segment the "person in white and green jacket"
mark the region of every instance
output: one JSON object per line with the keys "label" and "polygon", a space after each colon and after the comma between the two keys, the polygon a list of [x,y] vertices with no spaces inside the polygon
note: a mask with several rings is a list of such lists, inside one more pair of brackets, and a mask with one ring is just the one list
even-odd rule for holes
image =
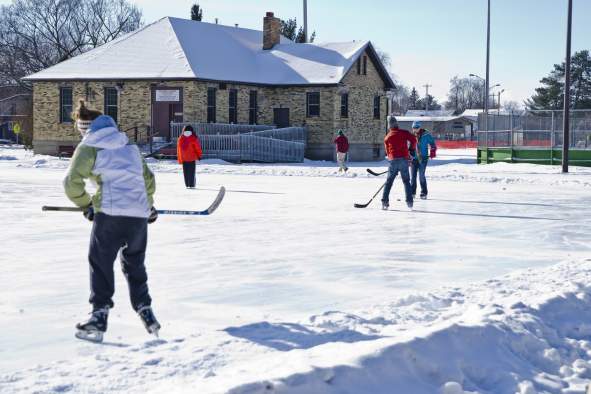
{"label": "person in white and green jacket", "polygon": [[[151,309],[151,298],[148,290],[146,269],[144,264],[147,242],[147,224],[157,220],[157,212],[153,205],[155,182],[154,175],[147,166],[137,146],[129,144],[127,135],[121,132],[112,118],[90,109],[81,101],[78,109],[74,112],[73,117],[83,138],[74,153],[64,183],[66,195],[72,202],[83,209],[84,216],[93,223],[89,252],[91,294],[89,301],[93,307],[90,319],[86,322],[77,324],[79,338],[101,342],[106,329],[109,309],[113,307],[114,281],[113,265],[120,251],[122,268],[128,283],[132,306],[139,315],[148,332],[156,334],[160,326]],[[85,178],[91,180],[98,187],[92,197],[85,189]]]}

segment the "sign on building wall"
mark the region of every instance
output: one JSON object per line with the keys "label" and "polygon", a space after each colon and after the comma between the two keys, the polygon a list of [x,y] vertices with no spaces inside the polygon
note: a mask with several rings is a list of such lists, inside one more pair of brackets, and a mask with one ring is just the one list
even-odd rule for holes
{"label": "sign on building wall", "polygon": [[159,102],[179,102],[180,100],[180,91],[178,90],[156,90],[156,101]]}

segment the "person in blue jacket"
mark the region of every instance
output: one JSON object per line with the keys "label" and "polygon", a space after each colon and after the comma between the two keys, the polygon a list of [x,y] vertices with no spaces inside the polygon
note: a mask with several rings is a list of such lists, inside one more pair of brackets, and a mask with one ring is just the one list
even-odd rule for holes
{"label": "person in blue jacket", "polygon": [[428,130],[424,129],[420,121],[414,121],[412,125],[412,129],[417,139],[417,149],[412,161],[411,178],[411,187],[413,196],[416,196],[417,184],[417,174],[418,172],[421,189],[420,199],[426,199],[428,194],[427,182],[425,174],[429,159],[435,158],[437,149],[435,140]]}

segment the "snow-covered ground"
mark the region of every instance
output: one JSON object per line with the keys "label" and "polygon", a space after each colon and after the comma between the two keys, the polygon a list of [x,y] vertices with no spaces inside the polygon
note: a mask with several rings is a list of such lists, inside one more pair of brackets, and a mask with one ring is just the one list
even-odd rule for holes
{"label": "snow-covered ground", "polygon": [[591,375],[591,225],[587,211],[591,205],[591,169],[575,168],[565,176],[555,167],[520,164],[475,165],[475,151],[442,151],[428,169],[430,200],[416,202],[414,213],[404,209],[400,180],[394,184],[390,212],[381,211],[377,200],[366,209],[353,209],[353,202],[367,202],[385,179],[369,176],[364,169],[384,170],[385,163],[354,163],[346,177],[338,174],[334,163],[310,162],[294,165],[235,165],[212,161],[198,165],[198,190],[185,190],[177,163],[150,161],[157,178],[157,209],[204,209],[222,184],[229,190],[220,208],[210,217],[161,216],[150,228],[147,264],[154,309],[163,326],[160,340],[150,338],[129,306],[125,279],[118,273],[115,300],[104,345],[94,345],[74,339],[74,324],[89,312],[87,252],[90,225],[79,213],[43,213],[41,205],[70,205],[63,194],[61,180],[70,161],[32,154],[20,149],[0,147],[0,328],[0,392],[243,393],[583,393]]}

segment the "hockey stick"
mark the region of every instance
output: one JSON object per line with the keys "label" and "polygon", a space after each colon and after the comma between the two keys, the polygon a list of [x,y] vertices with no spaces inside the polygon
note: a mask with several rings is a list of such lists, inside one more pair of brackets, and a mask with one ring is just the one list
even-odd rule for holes
{"label": "hockey stick", "polygon": [[[200,211],[178,210],[157,210],[158,214],[171,215],[209,215],[213,213],[218,207],[223,199],[225,194],[225,187],[222,186],[219,191],[215,199],[212,203],[207,209]],[[83,208],[75,207],[43,206],[41,211],[51,211],[74,212],[81,212],[85,210]]]}
{"label": "hockey stick", "polygon": [[383,189],[385,185],[385,182],[372,197],[366,204],[361,204],[355,203],[354,206],[356,208],[366,208],[380,192]]}
{"label": "hockey stick", "polygon": [[365,170],[370,174],[374,176],[378,176],[388,173],[389,170],[383,172],[377,173],[372,170],[368,168],[368,169]]}

